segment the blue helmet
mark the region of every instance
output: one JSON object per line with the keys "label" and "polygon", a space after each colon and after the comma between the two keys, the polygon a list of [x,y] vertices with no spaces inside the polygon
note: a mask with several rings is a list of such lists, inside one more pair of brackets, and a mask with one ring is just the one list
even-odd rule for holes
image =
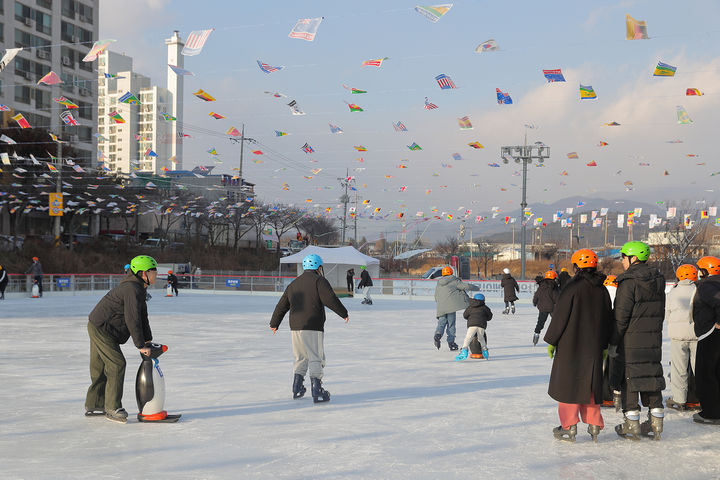
{"label": "blue helmet", "polygon": [[481,293],[476,293],[473,298],[476,300],[484,301],[485,300],[485,296]]}
{"label": "blue helmet", "polygon": [[315,254],[309,254],[304,258],[302,262],[302,266],[304,270],[316,270],[323,265],[322,259],[319,255]]}
{"label": "blue helmet", "polygon": [[128,270],[132,267],[131,266],[130,264],[126,264],[124,267],[124,270]]}

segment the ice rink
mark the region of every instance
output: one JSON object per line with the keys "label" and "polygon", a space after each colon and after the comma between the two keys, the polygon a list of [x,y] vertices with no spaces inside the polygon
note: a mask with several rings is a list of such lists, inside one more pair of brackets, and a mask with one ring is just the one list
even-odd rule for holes
{"label": "ice rink", "polygon": [[[182,291],[178,298],[155,297],[148,303],[155,340],[171,348],[159,360],[166,379],[166,410],[184,415],[178,424],[139,424],[135,418],[134,378],[141,358],[131,343],[122,347],[128,360],[123,404],[131,416],[127,425],[117,424],[100,417],[84,418],[84,397],[89,384],[87,316],[101,295],[0,301],[0,475],[3,479],[154,478],[210,479],[220,478],[395,479],[531,479],[720,478],[720,428],[692,423],[691,414],[667,410],[662,442],[634,442],[617,437],[613,429],[622,416],[613,410],[603,410],[606,426],[597,445],[592,443],[584,425],[579,425],[577,444],[555,441],[551,429],[559,424],[555,402],[546,394],[551,364],[543,344],[533,348],[531,340],[537,312],[529,303],[521,304],[516,315],[503,316],[500,301],[488,302],[495,315],[488,328],[490,360],[455,361],[445,342],[439,352],[431,343],[435,325],[434,302],[376,299],[373,306],[360,305],[360,299],[343,299],[351,313],[349,325],[329,311],[325,344],[327,360],[324,385],[332,393],[331,403],[314,405],[309,395],[299,400],[291,399],[292,367],[288,318],[274,337],[267,326],[277,297],[226,295],[190,295]],[[465,321],[458,315],[458,344],[465,335]],[[666,340],[663,364],[667,375],[670,345]]]}

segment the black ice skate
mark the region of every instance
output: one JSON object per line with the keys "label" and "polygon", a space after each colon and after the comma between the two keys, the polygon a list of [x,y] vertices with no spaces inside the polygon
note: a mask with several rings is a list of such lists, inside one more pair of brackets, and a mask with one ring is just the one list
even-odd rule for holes
{"label": "black ice skate", "polygon": [[127,411],[122,407],[112,412],[106,412],[105,417],[109,420],[114,421],[120,423],[126,423],[128,415]]}
{"label": "black ice skate", "polygon": [[648,420],[647,420],[641,424],[641,434],[644,436],[648,436],[655,440],[659,440],[663,430],[664,408],[652,408],[648,414]]}
{"label": "black ice skate", "polygon": [[457,351],[459,348],[459,346],[454,342],[448,342],[448,346],[451,351]]}
{"label": "black ice skate", "polygon": [[602,429],[600,426],[588,424],[587,432],[591,435],[593,442],[597,443],[599,434]]}
{"label": "black ice skate", "polygon": [[438,350],[440,349],[441,345],[441,339],[442,335],[440,334],[435,334],[434,339],[434,344]]}
{"label": "black ice skate", "polygon": [[505,308],[502,312],[502,314],[507,314],[509,313],[509,309],[510,308],[506,307]]}
{"label": "black ice skate", "polygon": [[674,401],[672,397],[671,397],[667,399],[666,404],[667,407],[682,412],[686,410],[685,404],[683,403],[678,403]]}
{"label": "black ice skate", "polygon": [[314,403],[319,403],[328,402],[330,399],[330,393],[322,388],[322,383],[320,379],[311,377],[311,390]]}
{"label": "black ice skate", "polygon": [[538,333],[534,333],[533,336],[533,341],[532,339],[533,346],[536,346],[538,342],[539,338],[539,334]]}
{"label": "black ice skate", "polygon": [[623,423],[615,427],[615,431],[619,436],[633,440],[640,440],[641,430],[639,419],[639,411],[633,411],[625,414]]}
{"label": "black ice skate", "polygon": [[512,304],[511,309],[511,313],[514,314],[515,314],[515,306],[516,305]]}
{"label": "black ice skate", "polygon": [[577,433],[577,425],[571,425],[569,428],[565,429],[561,426],[553,428],[553,433],[556,439],[571,442],[575,442]]}
{"label": "black ice skate", "polygon": [[697,413],[693,414],[693,421],[697,423],[707,424],[712,425],[720,425],[720,419],[716,419],[706,418],[701,415],[701,413]]}
{"label": "black ice skate", "polygon": [[304,378],[301,374],[295,374],[292,388],[293,392],[293,399],[299,399],[303,397],[306,392],[306,389],[303,384]]}

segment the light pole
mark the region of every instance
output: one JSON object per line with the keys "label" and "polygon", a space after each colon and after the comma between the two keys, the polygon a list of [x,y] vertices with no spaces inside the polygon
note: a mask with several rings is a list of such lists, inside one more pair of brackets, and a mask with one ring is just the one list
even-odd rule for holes
{"label": "light pole", "polygon": [[256,143],[255,139],[251,138],[246,138],[244,135],[244,124],[243,124],[240,138],[229,137],[229,140],[234,143],[241,143],[240,155],[240,159],[238,173],[239,178],[240,182],[240,197],[241,201],[244,200],[244,195],[243,164],[243,160],[244,146],[245,142]]}
{"label": "light pole", "polygon": [[540,164],[544,163],[545,159],[549,158],[549,148],[541,142],[537,142],[532,145],[527,145],[527,134],[525,134],[525,140],[524,145],[514,146],[501,146],[501,156],[504,164],[508,164],[511,159],[516,163],[522,163],[523,168],[522,175],[522,194],[520,218],[521,222],[521,279],[525,280],[526,244],[526,225],[525,214],[527,205],[526,198],[527,176],[527,168],[534,158]]}

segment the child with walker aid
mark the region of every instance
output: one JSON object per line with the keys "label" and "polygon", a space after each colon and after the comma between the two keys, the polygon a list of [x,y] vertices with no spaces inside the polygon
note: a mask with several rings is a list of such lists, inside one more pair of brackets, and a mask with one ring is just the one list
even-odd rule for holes
{"label": "child with walker aid", "polygon": [[476,337],[481,346],[482,354],[485,359],[489,359],[485,333],[487,326],[487,322],[492,319],[492,312],[489,307],[485,304],[485,298],[483,294],[479,293],[469,300],[469,304],[462,315],[467,321],[467,331],[461,351],[456,357],[456,361],[461,361],[467,359],[468,355],[468,349],[474,337]]}

